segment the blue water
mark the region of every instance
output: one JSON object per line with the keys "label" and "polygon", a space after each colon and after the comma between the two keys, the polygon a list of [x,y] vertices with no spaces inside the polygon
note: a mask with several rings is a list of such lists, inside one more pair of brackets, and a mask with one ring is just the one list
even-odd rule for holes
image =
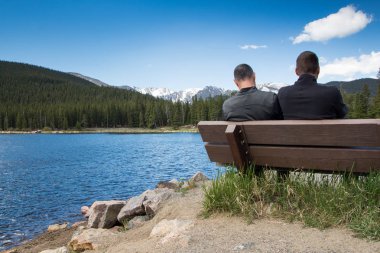
{"label": "blue water", "polygon": [[161,180],[188,178],[199,170],[211,177],[216,174],[216,166],[209,161],[199,134],[187,133],[177,133],[173,134],[91,134],[69,135],[0,135],[0,250],[13,246],[46,230],[48,225],[65,221],[74,222],[82,219],[79,208],[84,205],[91,205],[95,200],[125,199],[138,194],[149,188],[153,188]]}

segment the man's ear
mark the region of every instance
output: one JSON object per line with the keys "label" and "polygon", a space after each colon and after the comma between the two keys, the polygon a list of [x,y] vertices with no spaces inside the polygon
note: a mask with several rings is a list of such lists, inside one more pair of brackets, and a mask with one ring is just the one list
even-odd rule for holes
{"label": "man's ear", "polygon": [[300,73],[297,67],[295,69],[295,74],[298,76],[300,76]]}
{"label": "man's ear", "polygon": [[240,87],[239,84],[235,79],[234,82],[240,91]]}
{"label": "man's ear", "polygon": [[320,67],[318,67],[318,68],[315,75],[316,75],[316,77],[317,79],[320,73]]}

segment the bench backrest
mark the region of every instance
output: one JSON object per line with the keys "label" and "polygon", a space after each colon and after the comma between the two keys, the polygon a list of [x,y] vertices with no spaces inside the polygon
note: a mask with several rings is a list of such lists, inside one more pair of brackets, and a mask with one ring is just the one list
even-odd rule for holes
{"label": "bench backrest", "polygon": [[299,120],[259,121],[237,122],[215,121],[202,121],[198,123],[198,128],[206,147],[207,152],[211,161],[224,164],[237,164],[242,167],[244,158],[257,165],[280,168],[297,169],[308,169],[322,171],[350,171],[358,173],[367,173],[371,170],[380,170],[380,120],[376,119],[354,120],[317,120],[313,121]]}

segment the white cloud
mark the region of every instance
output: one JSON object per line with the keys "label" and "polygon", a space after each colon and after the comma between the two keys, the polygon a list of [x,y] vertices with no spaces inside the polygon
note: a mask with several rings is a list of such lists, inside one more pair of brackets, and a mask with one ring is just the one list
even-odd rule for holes
{"label": "white cloud", "polygon": [[239,47],[244,50],[254,49],[267,48],[267,45],[259,45],[249,44],[251,45],[245,45]]}
{"label": "white cloud", "polygon": [[321,72],[319,76],[320,78],[329,77],[337,77],[342,78],[345,80],[352,80],[359,77],[364,77],[362,76],[368,77],[375,76],[379,69],[380,65],[380,51],[376,52],[374,51],[369,54],[363,54],[358,57],[345,57],[336,59],[331,62],[321,66]]}
{"label": "white cloud", "polygon": [[366,27],[372,21],[372,17],[361,11],[356,9],[353,5],[349,5],[342,8],[336,13],[331,14],[326,17],[313,21],[305,25],[303,32],[294,38],[290,38],[294,44],[311,41],[327,41],[334,38],[342,38],[358,32]]}

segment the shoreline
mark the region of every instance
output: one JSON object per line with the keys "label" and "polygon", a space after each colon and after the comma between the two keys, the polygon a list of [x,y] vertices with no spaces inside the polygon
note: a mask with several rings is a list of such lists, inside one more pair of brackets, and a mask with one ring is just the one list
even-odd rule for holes
{"label": "shoreline", "polygon": [[86,128],[82,130],[73,130],[75,129],[67,130],[30,130],[26,131],[20,130],[14,130],[0,131],[0,134],[32,134],[150,134],[173,133],[198,133],[198,130],[196,126],[184,126],[177,129],[175,129],[172,127],[165,127],[153,129],[145,128]]}
{"label": "shoreline", "polygon": [[[316,228],[306,227],[301,222],[292,222],[270,217],[258,219],[251,223],[246,221],[240,216],[227,213],[217,213],[207,217],[202,216],[202,206],[204,196],[203,187],[211,186],[211,181],[199,172],[185,182],[180,182],[175,179],[158,183],[155,189],[148,190],[140,195],[130,198],[130,205],[124,204],[118,216],[132,214],[126,210],[137,211],[140,207],[140,201],[154,213],[149,215],[148,219],[142,219],[149,214],[135,213],[133,219],[128,219],[128,225],[124,223],[106,227],[107,219],[111,219],[107,212],[119,205],[120,200],[114,200],[95,202],[89,212],[90,218],[86,221],[75,223],[70,226],[51,231],[46,230],[39,235],[0,253],[22,253],[103,252],[115,253],[142,252],[156,252],[160,253],[173,252],[257,252],[315,252],[377,252],[380,248],[380,242],[361,239],[357,238],[351,231],[343,227],[330,228],[321,230]],[[96,208],[102,206],[108,208]]]}

